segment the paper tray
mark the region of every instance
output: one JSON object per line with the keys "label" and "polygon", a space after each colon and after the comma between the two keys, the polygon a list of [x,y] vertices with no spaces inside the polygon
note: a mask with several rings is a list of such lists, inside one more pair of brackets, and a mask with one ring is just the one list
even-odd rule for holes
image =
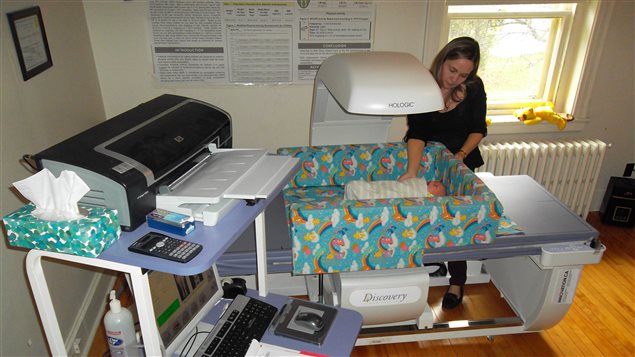
{"label": "paper tray", "polygon": [[261,199],[266,199],[271,196],[284,177],[298,160],[287,156],[268,155],[263,149],[228,149],[213,153],[194,168],[170,185],[170,191],[156,196],[156,207],[193,216],[196,220],[201,221],[208,226],[214,226],[241,200],[247,200],[249,204]]}

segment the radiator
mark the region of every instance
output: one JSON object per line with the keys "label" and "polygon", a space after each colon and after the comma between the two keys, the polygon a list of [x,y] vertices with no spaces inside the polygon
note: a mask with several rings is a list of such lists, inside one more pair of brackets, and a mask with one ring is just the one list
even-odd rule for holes
{"label": "radiator", "polygon": [[521,174],[531,176],[578,215],[585,219],[588,213],[606,149],[608,144],[596,139],[561,139],[554,141],[489,142],[484,141],[479,145],[485,164],[475,171],[480,172],[489,172],[495,175],[514,175]]}

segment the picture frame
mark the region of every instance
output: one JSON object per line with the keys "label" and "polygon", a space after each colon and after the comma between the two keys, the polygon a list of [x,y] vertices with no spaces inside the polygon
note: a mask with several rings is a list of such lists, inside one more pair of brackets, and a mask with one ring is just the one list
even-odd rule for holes
{"label": "picture frame", "polygon": [[43,22],[40,6],[36,6],[9,13],[7,15],[18,59],[24,81],[34,77],[52,66],[53,64]]}

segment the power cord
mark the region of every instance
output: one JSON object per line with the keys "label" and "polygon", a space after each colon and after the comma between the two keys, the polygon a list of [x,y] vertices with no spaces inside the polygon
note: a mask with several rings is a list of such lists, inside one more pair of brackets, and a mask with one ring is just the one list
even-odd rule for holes
{"label": "power cord", "polygon": [[27,168],[28,171],[34,174],[38,172],[39,171],[37,167],[36,160],[29,154],[25,154],[20,161],[20,163],[23,167]]}
{"label": "power cord", "polygon": [[[181,352],[178,356],[188,356],[194,344],[196,337],[200,334],[208,334],[212,331],[198,331],[198,327],[197,325],[194,332],[189,338],[183,347]],[[185,350],[187,347],[187,353]]]}

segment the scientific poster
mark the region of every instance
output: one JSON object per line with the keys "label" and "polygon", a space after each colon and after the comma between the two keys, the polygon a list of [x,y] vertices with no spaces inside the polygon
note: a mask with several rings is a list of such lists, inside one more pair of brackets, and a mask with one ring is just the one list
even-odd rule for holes
{"label": "scientific poster", "polygon": [[313,0],[280,1],[154,0],[150,0],[149,6],[154,72],[158,81],[162,83],[180,82],[218,84],[271,84],[312,82],[319,66],[323,60],[334,54],[347,52],[372,50],[375,9],[373,1],[347,1]]}

